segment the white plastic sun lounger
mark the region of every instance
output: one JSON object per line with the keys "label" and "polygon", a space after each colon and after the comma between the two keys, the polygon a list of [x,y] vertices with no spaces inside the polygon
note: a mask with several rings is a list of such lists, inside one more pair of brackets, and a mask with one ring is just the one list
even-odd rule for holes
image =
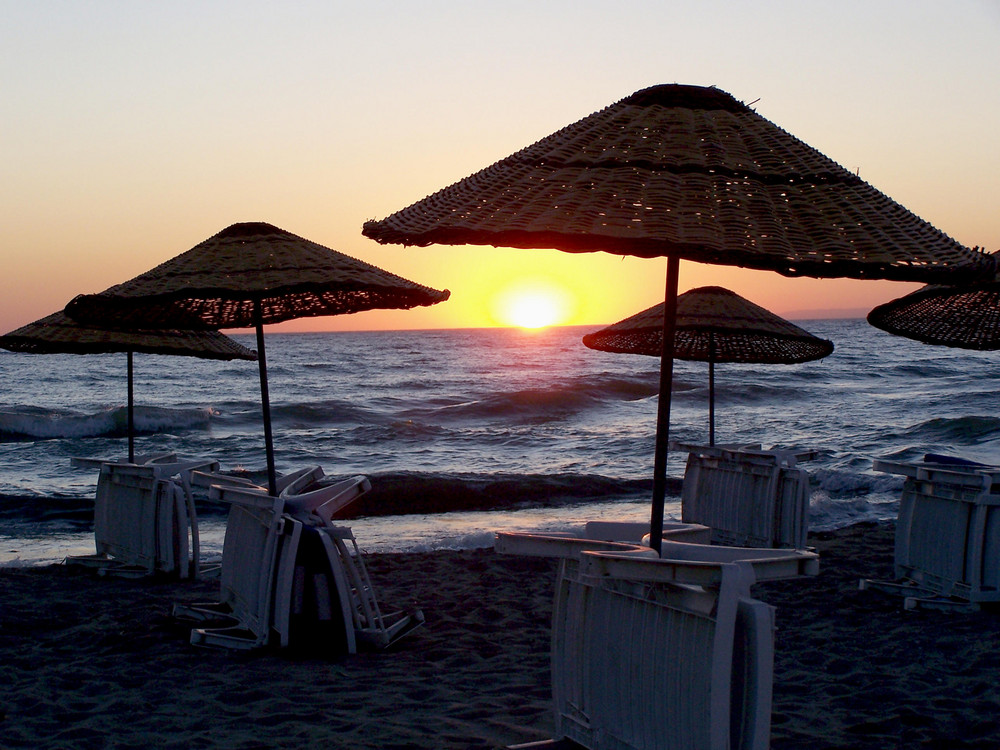
{"label": "white plastic sun lounger", "polygon": [[[100,471],[95,498],[95,533],[96,555],[66,557],[66,564],[94,567],[102,574],[137,577],[159,574],[175,575],[183,578],[198,577],[200,552],[197,518],[190,482],[190,474],[194,469],[217,468],[218,464],[212,460],[170,461],[171,455],[151,457],[148,463],[99,462]],[[91,459],[78,459],[73,462],[78,466],[92,466]]]}
{"label": "white plastic sun lounger", "polygon": [[905,594],[904,608],[929,607],[977,606],[981,603],[1000,601],[1000,469],[970,464],[907,463],[887,460],[875,460],[873,470],[906,476],[901,497],[895,535],[894,582],[862,581],[862,588],[875,588]]}
{"label": "white plastic sun lounger", "polygon": [[[219,627],[194,628],[191,643],[250,649],[267,645],[275,635],[282,647],[309,644],[312,652],[318,648],[330,653],[355,653],[361,644],[383,649],[423,623],[422,612],[382,614],[351,529],[332,525],[328,517],[371,488],[367,477],[360,476],[298,494],[294,490],[309,483],[305,473],[290,475],[278,497],[269,496],[264,489],[238,481],[231,486],[212,485],[209,494],[231,504],[223,553],[220,602],[175,606],[174,616],[197,620],[226,619]],[[200,482],[212,482],[210,475],[196,478]]]}
{"label": "white plastic sun lounger", "polygon": [[[671,450],[688,450],[689,454],[682,487],[680,522],[664,522],[663,540],[674,539],[699,543],[768,548],[805,549],[807,543],[809,504],[809,478],[807,472],[796,466],[796,461],[811,458],[816,454],[810,451],[766,451],[757,446],[699,446],[671,443]],[[648,544],[649,523],[639,522],[591,521],[586,524],[584,534],[587,538]]]}
{"label": "white plastic sun lounger", "polygon": [[[308,574],[317,605],[328,600],[330,612],[342,614],[348,654],[363,646],[378,649],[389,647],[424,623],[422,611],[383,613],[380,607],[355,538],[350,528],[333,524],[331,518],[372,488],[367,476],[357,476],[299,494],[284,493],[286,513],[301,521],[309,534],[316,533],[325,553],[325,564],[319,566],[297,565],[297,581]],[[317,614],[322,621],[327,615],[323,607]],[[301,607],[293,606],[293,611],[299,612]]]}
{"label": "white plastic sun lounger", "polygon": [[525,534],[497,534],[498,552],[560,558],[553,617],[552,648],[552,678],[557,740],[516,746],[523,748],[689,748],[693,750],[761,750],[768,748],[773,664],[773,608],[751,598],[750,586],[756,581],[816,574],[819,560],[814,553],[789,550],[734,548],[665,541],[662,559],[647,547]]}
{"label": "white plastic sun lounger", "polygon": [[266,645],[272,636],[274,588],[290,588],[294,567],[288,564],[288,556],[294,557],[301,532],[301,523],[283,517],[283,500],[268,495],[262,488],[237,484],[227,486],[218,483],[210,488],[210,497],[230,504],[223,550],[223,559],[220,577],[220,596],[218,601],[174,606],[173,616],[214,625],[191,630],[192,644],[248,649]]}
{"label": "white plastic sun lounger", "polygon": [[711,527],[711,543],[752,547],[805,549],[808,530],[809,496],[809,478],[807,472],[795,466],[797,454],[787,451],[770,451],[716,447],[690,447],[682,488],[682,521]]}

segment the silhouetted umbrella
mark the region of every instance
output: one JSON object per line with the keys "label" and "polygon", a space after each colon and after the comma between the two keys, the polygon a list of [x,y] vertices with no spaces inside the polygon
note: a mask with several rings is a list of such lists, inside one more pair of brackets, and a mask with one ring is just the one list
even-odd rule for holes
{"label": "silhouetted umbrella", "polygon": [[870,324],[887,332],[930,344],[975,350],[1000,350],[1000,280],[994,276],[992,280],[959,286],[929,285],[904,296],[874,308],[866,318]]}
{"label": "silhouetted umbrella", "polygon": [[74,321],[59,311],[0,336],[0,347],[11,351],[38,354],[69,353],[76,354],[127,353],[127,413],[128,457],[130,462],[134,462],[134,432],[133,352],[169,355],[191,356],[218,360],[257,360],[257,353],[216,331],[164,330],[125,330],[87,326]]}
{"label": "silhouetted umbrella", "polygon": [[403,309],[445,301],[451,293],[425,287],[265,223],[236,223],[182,254],[141,275],[98,294],[78,296],[67,305],[66,312],[76,319],[100,324],[109,321],[128,327],[167,326],[174,320],[196,318],[205,329],[254,327],[256,331],[269,486],[273,495],[276,487],[263,325],[297,318],[344,314],[373,309]]}
{"label": "silhouetted umbrella", "polygon": [[598,251],[668,259],[658,425],[650,538],[659,549],[665,488],[678,264],[680,259],[772,270],[790,276],[845,277],[939,281],[977,278],[993,266],[981,253],[960,245],[825,156],[796,139],[720,89],[678,85],[662,85],[642,90],[549,136],[503,160],[384,219],[365,223],[363,234],[380,242],[409,245],[472,244],[527,248],[554,248],[570,252]]}
{"label": "silhouetted umbrella", "polygon": [[[678,295],[674,355],[676,359],[707,362],[709,369],[709,444],[715,445],[715,408],[714,367],[717,362],[756,364],[794,364],[824,358],[833,352],[833,342],[814,336],[803,329],[727,289],[719,287],[700,287]],[[589,348],[611,352],[661,356],[663,349],[663,322],[665,303],[660,303],[619,322],[583,337],[583,343]]]}

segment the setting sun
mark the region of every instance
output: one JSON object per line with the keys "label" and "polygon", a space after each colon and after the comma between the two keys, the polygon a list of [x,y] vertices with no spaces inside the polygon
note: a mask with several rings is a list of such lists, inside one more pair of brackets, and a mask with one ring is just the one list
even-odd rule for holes
{"label": "setting sun", "polygon": [[501,291],[494,299],[494,315],[502,324],[534,329],[563,323],[569,315],[570,296],[566,289],[547,281],[532,280],[515,283]]}

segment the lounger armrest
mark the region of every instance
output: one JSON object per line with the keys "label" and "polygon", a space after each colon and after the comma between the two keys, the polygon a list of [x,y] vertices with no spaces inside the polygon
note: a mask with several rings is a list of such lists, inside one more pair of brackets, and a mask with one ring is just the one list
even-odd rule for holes
{"label": "lounger armrest", "polygon": [[99,469],[102,465],[107,463],[122,464],[131,463],[134,465],[143,465],[167,463],[176,461],[176,454],[172,452],[165,453],[143,454],[134,457],[134,460],[130,462],[126,458],[114,459],[104,459],[88,457],[70,457],[70,464],[72,468],[95,468]]}
{"label": "lounger armrest", "polygon": [[277,478],[276,485],[278,491],[280,495],[291,495],[298,494],[311,485],[321,480],[324,476],[324,472],[320,466],[314,466],[312,467],[306,467]]}
{"label": "lounger armrest", "polygon": [[272,508],[280,499],[269,495],[266,489],[254,486],[243,486],[214,484],[209,487],[209,499],[218,500],[223,502],[236,503],[258,507]]}
{"label": "lounger armrest", "polygon": [[753,568],[756,581],[778,580],[817,575],[819,571],[819,554],[804,550],[779,549],[696,544],[664,540],[661,547],[661,558],[678,561],[707,562],[719,564],[738,563],[749,563]]}
{"label": "lounger armrest", "polygon": [[192,485],[208,489],[214,485],[236,486],[238,487],[255,488],[261,491],[265,489],[247,479],[224,474],[194,470],[191,474],[190,480]]}
{"label": "lounger armrest", "polygon": [[990,492],[1000,481],[1000,471],[992,467],[952,464],[912,463],[881,459],[873,459],[873,470],[888,473],[901,475],[913,480],[937,482]]}
{"label": "lounger armrest", "polygon": [[722,584],[725,564],[717,562],[663,559],[613,551],[586,551],[580,554],[581,572],[585,575],[601,578],[606,577],[637,582],[679,584],[706,587],[716,587]]}
{"label": "lounger armrest", "polygon": [[569,559],[578,559],[584,551],[611,551],[632,553],[656,559],[656,552],[650,548],[637,544],[578,538],[504,532],[496,533],[494,548],[497,552],[503,554]]}
{"label": "lounger armrest", "polygon": [[193,459],[185,461],[175,461],[168,463],[154,463],[146,465],[153,469],[156,476],[161,479],[187,473],[189,475],[196,471],[206,471],[210,473],[216,472],[220,469],[219,461],[212,459]]}
{"label": "lounger armrest", "polygon": [[104,464],[109,462],[105,459],[101,459],[86,457],[70,457],[70,464],[72,468],[84,468],[89,469],[94,468],[99,469]]}
{"label": "lounger armrest", "polygon": [[311,514],[320,518],[325,524],[329,524],[336,512],[371,489],[371,484],[368,478],[362,474],[351,478],[301,494],[282,494],[287,512],[297,516]]}
{"label": "lounger armrest", "polygon": [[915,477],[917,468],[915,464],[911,463],[887,459],[874,459],[872,467],[873,471],[884,473],[894,474],[911,477]]}
{"label": "lounger armrest", "polygon": [[177,459],[176,453],[172,452],[165,452],[161,453],[145,454],[135,457],[134,463],[139,464],[154,464],[175,462]]}

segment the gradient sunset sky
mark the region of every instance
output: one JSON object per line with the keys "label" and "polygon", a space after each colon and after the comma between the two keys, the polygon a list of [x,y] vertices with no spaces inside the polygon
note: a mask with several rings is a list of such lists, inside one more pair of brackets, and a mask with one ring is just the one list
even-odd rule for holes
{"label": "gradient sunset sky", "polygon": [[[666,260],[472,246],[416,248],[381,246],[361,235],[363,221],[384,217],[641,88],[661,83],[717,85],[965,245],[1000,250],[1000,0],[711,0],[496,2],[168,2],[0,0],[0,129],[3,155],[0,185],[0,334],[60,309],[77,293],[101,291],[171,258],[237,221],[264,221],[421,283],[453,292],[451,300],[428,309],[366,313],[285,323],[278,330],[474,327],[512,324],[503,301],[525,284],[562,303],[557,323],[602,326],[662,300]],[[722,285],[781,315],[796,318],[856,315],[919,286],[894,282],[786,279],[779,274],[682,262],[680,291],[708,284]]]}

